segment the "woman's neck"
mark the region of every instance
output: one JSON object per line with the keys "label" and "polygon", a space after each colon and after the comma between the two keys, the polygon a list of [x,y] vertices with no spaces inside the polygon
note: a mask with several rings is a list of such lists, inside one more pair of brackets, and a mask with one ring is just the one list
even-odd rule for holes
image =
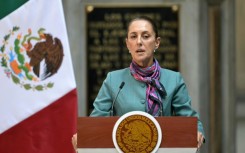
{"label": "woman's neck", "polygon": [[146,68],[152,66],[154,63],[154,59],[152,59],[152,60],[140,62],[138,63],[134,61],[140,68]]}

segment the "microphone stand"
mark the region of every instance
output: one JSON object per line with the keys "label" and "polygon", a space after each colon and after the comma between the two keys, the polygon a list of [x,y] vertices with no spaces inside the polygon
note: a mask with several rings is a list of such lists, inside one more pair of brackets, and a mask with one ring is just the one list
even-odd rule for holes
{"label": "microphone stand", "polygon": [[125,83],[126,82],[122,82],[120,86],[119,85],[119,89],[115,98],[112,103],[112,104],[110,112],[110,116],[114,116],[114,105],[117,98],[119,94]]}

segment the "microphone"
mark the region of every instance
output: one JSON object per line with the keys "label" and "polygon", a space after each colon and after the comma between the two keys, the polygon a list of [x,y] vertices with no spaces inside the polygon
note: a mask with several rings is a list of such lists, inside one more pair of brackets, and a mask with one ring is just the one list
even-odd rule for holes
{"label": "microphone", "polygon": [[119,89],[115,98],[112,103],[112,105],[110,111],[110,116],[114,116],[114,105],[117,98],[122,88],[124,87],[125,83],[124,81],[120,84]]}

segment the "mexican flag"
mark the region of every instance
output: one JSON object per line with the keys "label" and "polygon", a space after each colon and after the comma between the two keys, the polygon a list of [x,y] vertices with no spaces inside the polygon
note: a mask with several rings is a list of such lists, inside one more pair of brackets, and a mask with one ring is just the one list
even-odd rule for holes
{"label": "mexican flag", "polygon": [[75,79],[72,64],[62,4],[60,0],[0,0],[0,153],[74,153],[71,141],[72,136],[76,131],[77,109],[77,95]]}

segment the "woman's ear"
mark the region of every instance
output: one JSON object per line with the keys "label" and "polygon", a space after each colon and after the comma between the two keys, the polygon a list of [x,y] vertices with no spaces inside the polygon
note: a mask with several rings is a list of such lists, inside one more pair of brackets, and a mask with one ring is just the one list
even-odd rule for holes
{"label": "woman's ear", "polygon": [[159,37],[157,37],[156,40],[155,45],[155,49],[156,49],[160,46],[160,42],[161,38]]}
{"label": "woman's ear", "polygon": [[128,48],[128,40],[129,39],[125,38],[126,47]]}

